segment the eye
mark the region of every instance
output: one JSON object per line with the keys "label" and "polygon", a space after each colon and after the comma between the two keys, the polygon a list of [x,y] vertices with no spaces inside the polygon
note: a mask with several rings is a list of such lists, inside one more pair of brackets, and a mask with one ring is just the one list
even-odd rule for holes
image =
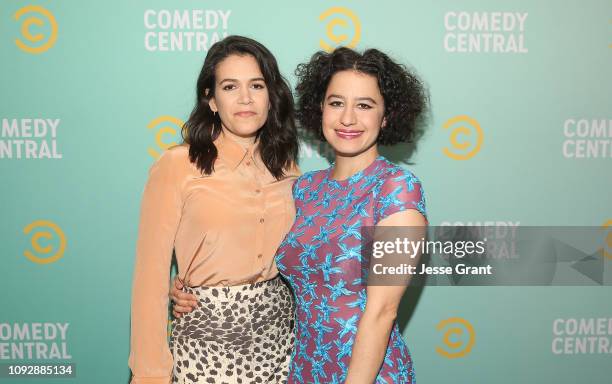
{"label": "eye", "polygon": [[255,89],[259,90],[264,89],[266,88],[265,84],[261,83],[255,83],[251,86]]}
{"label": "eye", "polygon": [[357,104],[357,106],[359,109],[367,110],[372,108],[373,107],[368,104],[364,103],[361,103]]}
{"label": "eye", "polygon": [[227,84],[222,87],[222,90],[227,91],[235,89],[237,87],[233,84]]}
{"label": "eye", "polygon": [[332,107],[341,107],[343,105],[341,101],[337,101],[338,100],[334,101],[330,101],[328,105]]}

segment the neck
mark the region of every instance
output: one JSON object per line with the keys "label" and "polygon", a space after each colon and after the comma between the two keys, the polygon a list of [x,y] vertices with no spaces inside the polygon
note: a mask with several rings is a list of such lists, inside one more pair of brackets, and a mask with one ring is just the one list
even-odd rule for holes
{"label": "neck", "polygon": [[245,149],[247,149],[253,145],[256,139],[256,135],[244,137],[245,136],[240,136],[233,133],[224,127],[222,131],[225,136],[238,144]]}
{"label": "neck", "polygon": [[331,174],[331,178],[338,180],[344,180],[361,171],[368,167],[376,159],[378,155],[377,145],[373,145],[372,147],[360,154],[353,156],[346,156],[336,152],[334,169],[333,167]]}

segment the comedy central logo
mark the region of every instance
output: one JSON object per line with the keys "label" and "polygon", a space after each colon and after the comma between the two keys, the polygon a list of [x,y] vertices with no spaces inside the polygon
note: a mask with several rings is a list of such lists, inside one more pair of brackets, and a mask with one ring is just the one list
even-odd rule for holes
{"label": "comedy central logo", "polygon": [[24,40],[19,38],[15,40],[15,44],[22,50],[31,54],[38,54],[46,51],[54,45],[57,39],[58,31],[58,26],[54,15],[48,10],[40,6],[29,5],[21,8],[14,14],[14,19],[21,22],[21,34]]}
{"label": "comedy central logo", "polygon": [[174,142],[167,143],[163,141],[164,135],[176,138],[181,129],[184,124],[184,122],[175,117],[167,115],[163,115],[152,120],[147,126],[148,129],[156,130],[155,138],[156,148],[148,147],[148,153],[155,159],[159,158],[162,152],[178,143]]}
{"label": "comedy central logo", "polygon": [[463,357],[470,353],[475,343],[475,332],[473,326],[465,319],[457,317],[453,317],[442,321],[435,327],[438,332],[444,331],[442,342],[445,345],[436,347],[436,352],[442,356],[450,359],[455,358]]}
{"label": "comedy central logo", "polygon": [[601,227],[602,229],[605,233],[605,238],[604,245],[600,250],[603,256],[607,258],[612,260],[612,220],[607,220]]}
{"label": "comedy central logo", "polygon": [[[319,20],[326,23],[326,35],[329,43],[324,39],[320,39],[320,44],[321,48],[328,52],[341,45],[351,48],[355,48],[361,37],[361,22],[354,12],[347,8],[343,7],[332,7],[325,11],[319,15]],[[337,28],[349,32],[349,34],[343,33],[337,34]]]}
{"label": "comedy central logo", "polygon": [[483,142],[483,131],[478,121],[466,115],[458,115],[446,121],[443,126],[444,130],[454,127],[450,132],[450,140],[451,148],[447,147],[443,148],[443,153],[447,156],[455,160],[466,160],[471,158],[477,154],[480,150]]}
{"label": "comedy central logo", "polygon": [[[66,236],[60,227],[53,222],[45,220],[37,220],[25,226],[23,230],[26,235],[31,235],[30,242],[32,250],[28,249],[24,251],[24,256],[33,262],[40,264],[47,264],[55,262],[63,256],[66,248]],[[45,239],[42,244],[40,239]]]}

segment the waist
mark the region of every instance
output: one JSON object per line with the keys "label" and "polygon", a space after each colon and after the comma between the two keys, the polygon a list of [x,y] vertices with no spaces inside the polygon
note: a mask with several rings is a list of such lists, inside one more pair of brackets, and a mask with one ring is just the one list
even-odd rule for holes
{"label": "waist", "polygon": [[201,300],[205,299],[217,301],[227,301],[249,299],[258,297],[264,295],[272,295],[290,290],[282,278],[277,274],[274,278],[253,283],[235,285],[209,286],[204,285],[192,287],[185,287],[185,291],[194,295]]}

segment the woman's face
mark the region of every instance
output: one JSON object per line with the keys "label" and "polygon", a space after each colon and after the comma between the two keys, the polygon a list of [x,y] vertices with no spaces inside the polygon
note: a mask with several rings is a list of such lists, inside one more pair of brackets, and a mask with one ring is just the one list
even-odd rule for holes
{"label": "woman's face", "polygon": [[263,75],[255,58],[250,55],[234,55],[229,56],[217,64],[215,72],[215,93],[208,103],[211,109],[219,114],[223,128],[238,136],[245,137],[253,137],[265,123],[267,119],[270,106],[268,90],[265,83]]}
{"label": "woman's face", "polygon": [[377,138],[381,128],[384,124],[384,100],[381,94],[375,76],[351,70],[339,71],[332,76],[322,103],[322,125],[324,137],[338,154],[344,156],[357,156],[375,147]]}

